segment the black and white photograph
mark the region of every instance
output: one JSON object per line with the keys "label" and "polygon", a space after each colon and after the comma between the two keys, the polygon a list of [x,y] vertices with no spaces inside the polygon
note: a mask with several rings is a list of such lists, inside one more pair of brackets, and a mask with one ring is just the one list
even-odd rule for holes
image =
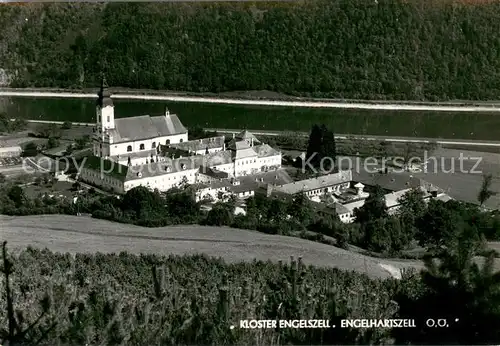
{"label": "black and white photograph", "polygon": [[500,1],[487,0],[138,1],[0,1],[0,346],[281,345],[500,345]]}

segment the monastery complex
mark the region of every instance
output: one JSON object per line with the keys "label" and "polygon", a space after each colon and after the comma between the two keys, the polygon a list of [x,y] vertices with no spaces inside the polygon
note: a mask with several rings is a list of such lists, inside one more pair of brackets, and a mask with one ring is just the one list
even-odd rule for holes
{"label": "monastery complex", "polygon": [[93,155],[80,173],[80,179],[107,190],[112,190],[117,193],[123,193],[140,185],[161,191],[165,191],[177,186],[182,182],[190,184],[201,182],[207,183],[216,180],[235,178],[273,171],[281,168],[281,152],[260,141],[247,130],[233,137],[226,147],[226,138],[222,136],[189,141],[188,132],[177,116],[166,109],[164,114],[159,116],[142,115],[142,116],[115,119],[114,105],[111,96],[103,82],[99,91],[96,107],[97,120],[93,140]]}
{"label": "monastery complex", "polygon": [[135,187],[142,186],[163,192],[187,184],[194,187],[196,200],[210,202],[225,201],[234,196],[241,200],[260,193],[270,198],[291,198],[300,192],[308,197],[314,205],[325,213],[335,213],[343,222],[348,223],[354,221],[354,209],[362,206],[369,195],[369,190],[375,186],[382,187],[385,192],[385,200],[390,211],[395,212],[399,207],[399,199],[413,188],[422,189],[425,199],[436,198],[447,200],[451,198],[441,190],[422,180],[406,175],[386,173],[372,174],[344,170],[300,181],[294,181],[282,166],[282,153],[261,141],[246,129],[226,140],[225,135],[188,141],[188,131],[177,116],[166,109],[164,114],[156,116],[145,115],[115,119],[114,104],[103,80],[98,96],[96,107],[97,118],[93,140],[93,156],[88,157],[78,176],[81,181],[117,194],[123,194]]}

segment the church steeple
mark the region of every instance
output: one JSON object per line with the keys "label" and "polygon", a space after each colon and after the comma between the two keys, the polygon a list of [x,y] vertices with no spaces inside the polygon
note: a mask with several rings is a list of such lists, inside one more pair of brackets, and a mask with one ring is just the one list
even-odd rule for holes
{"label": "church steeple", "polygon": [[111,98],[111,95],[108,89],[108,88],[104,74],[102,74],[100,89],[98,93],[97,105],[102,108],[109,106],[114,107],[113,102]]}

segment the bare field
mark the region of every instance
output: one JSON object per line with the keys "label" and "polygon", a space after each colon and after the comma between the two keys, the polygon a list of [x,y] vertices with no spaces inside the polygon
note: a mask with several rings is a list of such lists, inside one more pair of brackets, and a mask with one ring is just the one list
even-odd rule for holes
{"label": "bare field", "polygon": [[172,254],[177,255],[202,253],[210,256],[221,257],[229,262],[251,261],[255,260],[288,261],[291,256],[302,257],[305,264],[320,266],[336,267],[340,269],[357,271],[375,278],[387,278],[394,274],[394,269],[412,267],[421,269],[421,264],[417,261],[403,260],[393,261],[372,258],[327,245],[292,237],[268,235],[256,232],[222,227],[208,227],[192,225],[155,228],[146,228],[83,217],[60,215],[44,215],[19,217],[0,216],[0,239],[8,241],[11,248],[19,249],[29,246],[49,249],[56,252],[83,253],[95,252],[110,253],[124,251],[135,253],[152,253],[168,255]]}

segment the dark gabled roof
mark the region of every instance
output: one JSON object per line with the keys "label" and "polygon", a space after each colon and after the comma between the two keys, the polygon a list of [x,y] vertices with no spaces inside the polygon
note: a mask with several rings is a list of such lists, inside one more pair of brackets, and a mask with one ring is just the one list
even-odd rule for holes
{"label": "dark gabled roof", "polygon": [[228,148],[231,150],[242,150],[246,149],[251,148],[251,145],[247,141],[241,140],[232,139],[228,144]]}
{"label": "dark gabled roof", "polygon": [[225,138],[224,136],[219,136],[217,137],[213,137],[194,140],[189,141],[180,143],[170,144],[171,147],[194,152],[207,149],[223,148],[224,144]]}
{"label": "dark gabled roof", "polygon": [[243,131],[236,135],[235,136],[236,139],[248,141],[247,142],[250,144],[253,138],[253,142],[256,143],[261,143],[255,135],[250,132],[246,130],[243,130]]}
{"label": "dark gabled roof", "polygon": [[126,181],[130,181],[139,179],[166,175],[178,172],[186,171],[186,175],[190,171],[197,169],[205,163],[205,159],[201,154],[196,156],[192,156],[174,159],[164,158],[160,161],[142,165],[131,166],[126,177]]}
{"label": "dark gabled roof", "polygon": [[352,180],[356,182],[360,182],[365,185],[370,186],[374,186],[379,185],[382,189],[390,191],[396,191],[423,186],[424,183],[421,179],[414,177],[407,173],[395,173],[391,172],[385,173],[373,173],[357,172],[353,171],[353,175]]}
{"label": "dark gabled roof", "polygon": [[115,119],[115,128],[109,130],[109,134],[113,137],[113,142],[116,143],[142,140],[147,139],[184,133],[188,132],[182,124],[176,114],[172,114],[164,116],[156,116],[152,117],[148,115]]}
{"label": "dark gabled roof", "polygon": [[281,185],[287,184],[293,181],[293,180],[289,175],[285,169],[279,169],[277,170],[254,174],[251,175],[238,177],[238,179],[241,183],[241,184],[253,182],[259,182],[263,184],[271,184],[280,186]]}
{"label": "dark gabled roof", "polygon": [[214,178],[221,179],[225,179],[229,177],[229,174],[226,172],[211,168],[206,166],[202,166],[201,168],[200,166],[200,173],[211,177]]}
{"label": "dark gabled roof", "polygon": [[118,160],[118,158],[122,158],[120,159],[127,158],[135,159],[142,158],[148,158],[152,156],[156,158],[157,154],[157,150],[155,149],[147,149],[149,150],[145,150],[138,152],[130,152],[125,154],[119,155],[114,155],[110,157],[111,159],[112,157],[113,161]]}

